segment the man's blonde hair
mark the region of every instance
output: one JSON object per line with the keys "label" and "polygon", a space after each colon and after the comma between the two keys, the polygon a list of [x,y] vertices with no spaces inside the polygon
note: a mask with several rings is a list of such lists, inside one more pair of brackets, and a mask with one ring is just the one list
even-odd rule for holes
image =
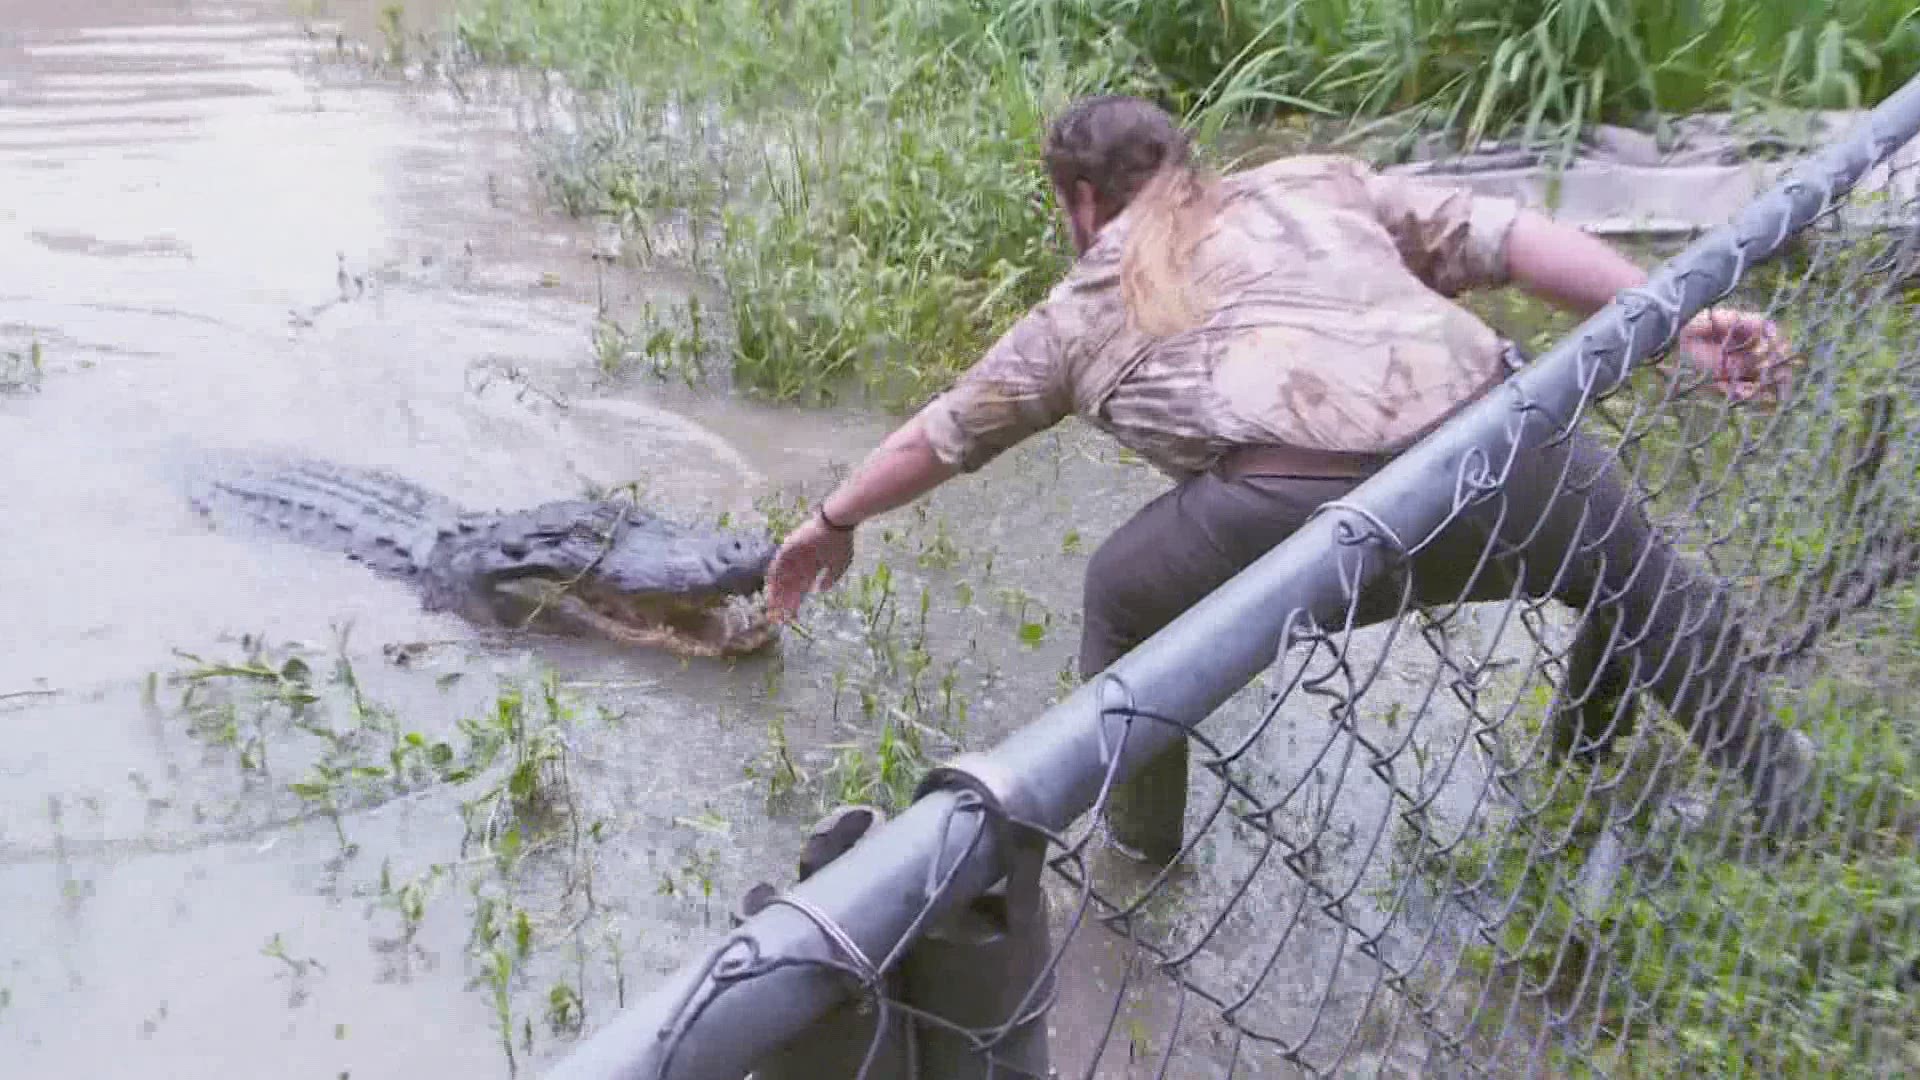
{"label": "man's blonde hair", "polygon": [[1045,154],[1047,169],[1056,187],[1067,193],[1081,179],[1092,185],[1101,214],[1110,218],[1128,209],[1131,224],[1121,264],[1122,297],[1135,329],[1152,337],[1164,337],[1189,328],[1206,315],[1208,303],[1191,270],[1195,249],[1209,230],[1220,203],[1216,179],[1192,162],[1191,141],[1166,111],[1141,98],[1113,95],[1078,99],[1054,121],[1048,135]]}

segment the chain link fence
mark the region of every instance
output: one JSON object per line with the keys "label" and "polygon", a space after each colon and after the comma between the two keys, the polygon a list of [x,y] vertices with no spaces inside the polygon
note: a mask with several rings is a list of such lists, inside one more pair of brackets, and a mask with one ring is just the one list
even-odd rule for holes
{"label": "chain link fence", "polygon": [[[1920,558],[1920,440],[1914,439],[1916,179],[1906,146],[1920,124],[1920,80],[1881,104],[1866,122],[1605,310],[1168,628],[997,747],[936,768],[895,820],[853,807],[820,823],[794,883],[743,898],[734,932],[577,1047],[558,1077],[1398,1076],[1897,1075],[1920,1070],[1920,859],[1919,624],[1910,576]],[[1766,312],[1788,340],[1794,379],[1777,400],[1732,402],[1671,348],[1681,325],[1718,304]],[[1182,857],[1162,870],[1116,853],[1107,811],[1184,822]]]}

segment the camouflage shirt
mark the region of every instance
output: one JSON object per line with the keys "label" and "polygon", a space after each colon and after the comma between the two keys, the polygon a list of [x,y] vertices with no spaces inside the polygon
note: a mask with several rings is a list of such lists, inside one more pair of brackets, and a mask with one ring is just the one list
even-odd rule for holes
{"label": "camouflage shirt", "polygon": [[1204,276],[1214,304],[1196,326],[1171,336],[1152,340],[1128,325],[1120,284],[1121,255],[1130,222],[1126,212],[1116,217],[1047,297],[1004,334],[985,356],[921,411],[934,452],[947,464],[972,472],[1018,441],[1078,414],[1172,477],[1204,471],[1224,450],[1244,444],[1285,445],[1321,450],[1372,451],[1400,446],[1504,373],[1501,338],[1480,320],[1448,298],[1465,289],[1506,283],[1505,238],[1517,209],[1512,201],[1379,173],[1353,157],[1312,155],[1285,159],[1225,177],[1220,216],[1195,251],[1193,269]]}

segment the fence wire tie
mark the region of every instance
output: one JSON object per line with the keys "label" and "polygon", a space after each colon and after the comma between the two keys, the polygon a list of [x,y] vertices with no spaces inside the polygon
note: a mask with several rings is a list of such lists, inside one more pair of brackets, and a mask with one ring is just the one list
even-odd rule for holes
{"label": "fence wire tie", "polygon": [[805,898],[790,894],[783,894],[774,898],[770,903],[786,905],[799,911],[815,924],[817,929],[846,955],[848,965],[864,987],[871,989],[877,987],[882,979],[880,973],[861,948],[834,919]]}
{"label": "fence wire tie", "polygon": [[[1110,741],[1107,721],[1117,712],[1130,722],[1135,710],[1134,694],[1124,679],[1109,670],[1099,676],[1096,694],[1098,721],[1095,726],[1100,758],[1105,773],[1097,801],[1103,804],[1117,768],[1119,755],[1123,750],[1129,724],[1120,731],[1118,745]],[[1117,691],[1121,703],[1116,705],[1098,704],[1099,700],[1106,699],[1110,688]]]}
{"label": "fence wire tie", "polygon": [[[1373,527],[1376,535],[1386,540],[1397,553],[1404,558],[1410,554],[1410,549],[1397,532],[1373,511],[1364,505],[1349,499],[1335,499],[1321,504],[1310,517],[1336,510],[1344,510],[1360,518]],[[1342,542],[1351,545],[1363,543],[1369,538],[1350,523],[1342,522],[1336,527],[1343,533]]]}
{"label": "fence wire tie", "polygon": [[[760,950],[758,940],[744,933],[729,938],[711,951],[699,972],[699,976],[680,998],[656,1032],[656,1037],[665,1047],[656,1077],[666,1076],[687,1033],[719,995],[721,987],[732,981],[750,976],[759,970]],[[734,959],[727,955],[737,947],[749,955],[743,959]],[[702,994],[710,979],[716,987]]]}

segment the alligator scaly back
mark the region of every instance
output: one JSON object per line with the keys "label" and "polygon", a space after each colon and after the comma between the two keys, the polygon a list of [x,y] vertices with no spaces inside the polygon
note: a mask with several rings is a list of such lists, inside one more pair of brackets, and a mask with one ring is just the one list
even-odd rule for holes
{"label": "alligator scaly back", "polygon": [[220,525],[243,524],[320,548],[337,551],[384,573],[413,577],[424,566],[436,541],[455,525],[462,509],[450,500],[388,472],[307,461],[229,463],[193,479],[187,495],[193,506]]}

